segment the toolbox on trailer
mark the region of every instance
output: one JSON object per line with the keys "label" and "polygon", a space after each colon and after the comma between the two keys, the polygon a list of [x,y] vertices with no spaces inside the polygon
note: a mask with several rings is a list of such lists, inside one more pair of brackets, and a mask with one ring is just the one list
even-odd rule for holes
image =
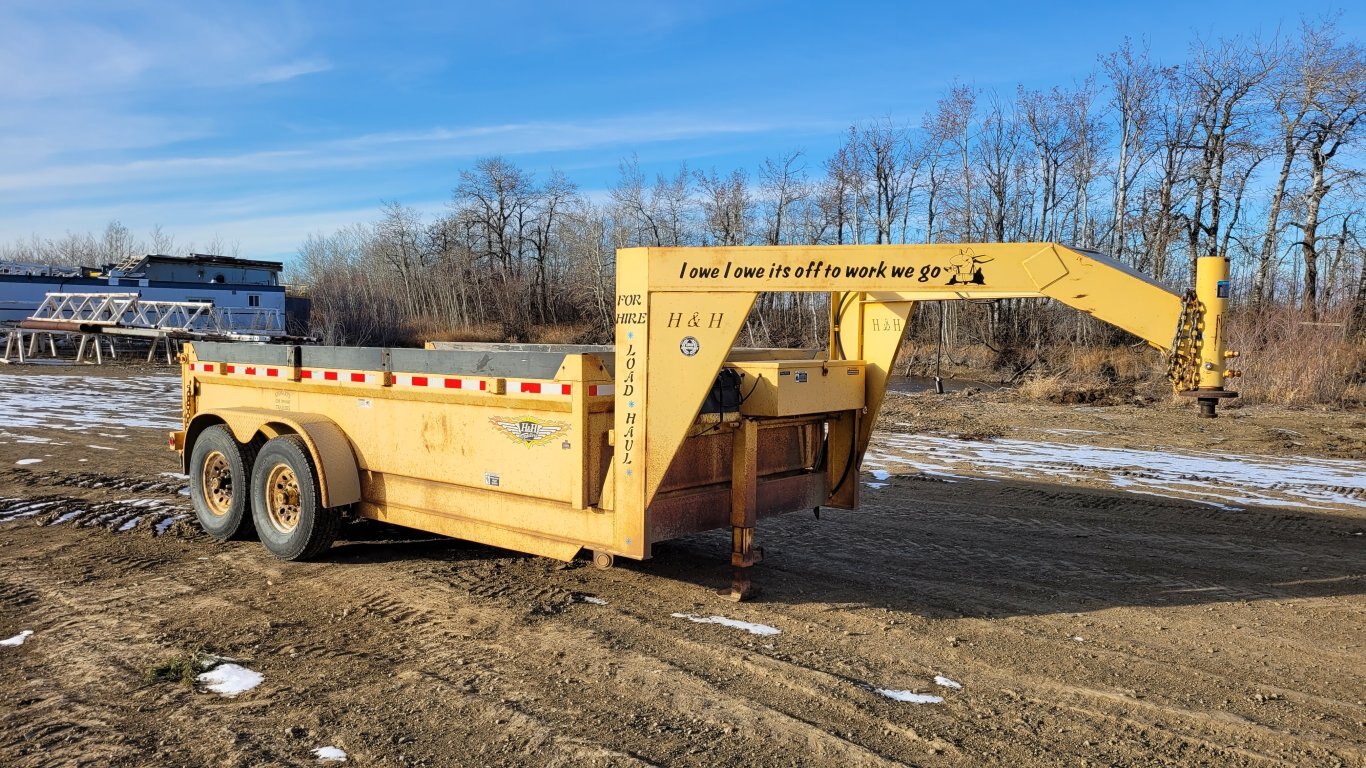
{"label": "toolbox on trailer", "polygon": [[724,368],[742,373],[739,412],[745,416],[766,416],[770,417],[860,409],[864,406],[863,362],[842,360],[779,360],[771,361],[728,362]]}

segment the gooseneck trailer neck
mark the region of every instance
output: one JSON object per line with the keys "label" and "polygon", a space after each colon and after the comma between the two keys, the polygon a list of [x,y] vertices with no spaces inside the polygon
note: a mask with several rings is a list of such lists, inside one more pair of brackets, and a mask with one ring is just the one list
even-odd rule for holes
{"label": "gooseneck trailer neck", "polygon": [[[727,594],[738,599],[749,593],[757,521],[764,516],[824,506],[857,509],[860,485],[856,480],[915,301],[1044,297],[1057,300],[1140,337],[1167,355],[1169,375],[1178,393],[1198,399],[1202,416],[1213,416],[1219,399],[1235,395],[1225,387],[1224,318],[1228,295],[1228,261],[1221,257],[1200,258],[1195,289],[1177,293],[1100,254],[1050,243],[625,249],[618,252],[614,347],[447,345],[446,349],[404,350],[197,344],[185,354],[185,430],[172,434],[172,446],[184,452],[199,520],[216,536],[253,523],[267,548],[288,559],[315,553],[343,514],[353,514],[565,560],[587,547],[604,567],[617,555],[647,559],[654,543],[706,529],[731,528],[734,577]],[[829,350],[738,350],[734,344],[759,294],[772,291],[830,294]],[[213,451],[195,444],[209,434]]]}

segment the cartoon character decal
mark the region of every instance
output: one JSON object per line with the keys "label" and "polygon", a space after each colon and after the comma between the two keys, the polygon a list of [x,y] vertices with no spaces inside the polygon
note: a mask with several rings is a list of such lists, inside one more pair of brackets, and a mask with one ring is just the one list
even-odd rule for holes
{"label": "cartoon character decal", "polygon": [[980,265],[991,262],[993,258],[977,255],[972,248],[962,250],[949,261],[952,266],[949,280],[946,285],[950,286],[961,285],[985,285],[985,277]]}

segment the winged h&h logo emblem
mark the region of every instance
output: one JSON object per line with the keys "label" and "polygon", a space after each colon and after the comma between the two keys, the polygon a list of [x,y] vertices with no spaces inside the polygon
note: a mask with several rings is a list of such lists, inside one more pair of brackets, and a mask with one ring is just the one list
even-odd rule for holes
{"label": "winged h&h logo emblem", "polygon": [[530,415],[518,418],[490,417],[490,423],[510,439],[528,446],[546,444],[569,427],[568,423],[542,419]]}

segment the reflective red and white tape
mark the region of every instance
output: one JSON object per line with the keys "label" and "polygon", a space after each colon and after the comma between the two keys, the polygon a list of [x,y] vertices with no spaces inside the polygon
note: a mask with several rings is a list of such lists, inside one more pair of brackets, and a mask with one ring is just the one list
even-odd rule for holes
{"label": "reflective red and white tape", "polygon": [[[489,391],[488,379],[405,374],[394,374],[392,381],[395,386],[416,388],[451,389],[465,391]],[[377,384],[382,382],[381,374],[373,372],[303,368],[299,371],[301,380],[313,382],[362,383]],[[521,380],[507,380],[505,392],[509,394],[552,396],[572,395],[573,385],[553,382]],[[238,364],[222,364],[222,374],[274,378],[288,378],[289,368]],[[593,397],[614,395],[615,387],[611,384],[588,384],[588,396]],[[208,373],[215,372],[217,363],[195,362],[188,365],[191,371]]]}
{"label": "reflective red and white tape", "polygon": [[300,371],[300,380],[314,381],[361,383],[381,383],[382,380],[380,374],[360,371],[309,369],[305,368]]}
{"label": "reflective red and white tape", "polygon": [[426,388],[454,389],[472,391],[487,391],[487,381],[479,379],[411,375],[403,374],[394,374],[393,381],[395,386]]}

